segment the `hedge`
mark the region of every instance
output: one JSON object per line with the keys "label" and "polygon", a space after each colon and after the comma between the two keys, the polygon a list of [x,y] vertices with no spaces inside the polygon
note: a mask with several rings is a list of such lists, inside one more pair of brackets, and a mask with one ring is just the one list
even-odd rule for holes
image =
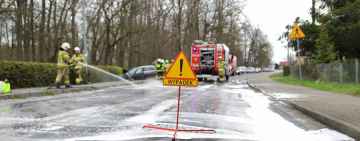
{"label": "hedge", "polygon": [[[20,88],[35,87],[48,86],[53,84],[55,80],[56,74],[56,64],[48,63],[27,62],[13,61],[0,61],[0,80],[4,80],[6,78],[9,80],[12,85],[12,88]],[[123,74],[123,70],[121,67],[113,66],[100,66],[98,67],[117,75],[121,75]],[[87,81],[92,82],[96,82],[98,81],[94,78],[97,77],[95,73],[87,73],[89,74],[84,74]],[[73,83],[74,81],[74,75],[73,71],[70,75],[70,78]],[[93,76],[94,80],[91,79],[91,77],[86,77],[88,76]],[[87,71],[90,72],[92,71]]]}
{"label": "hedge", "polygon": [[[84,77],[86,81],[91,83],[102,82],[117,81],[118,79],[113,77],[113,76],[108,75],[98,71],[91,68],[88,68],[88,69],[84,71],[87,71],[86,76],[84,76]],[[96,66],[99,68],[105,70],[109,72],[117,75],[120,76],[124,73],[124,71],[121,67],[115,66],[105,65],[107,66]],[[75,74],[73,73],[71,73],[70,76]],[[76,81],[73,79],[72,82]],[[73,78],[75,77],[71,77]]]}
{"label": "hedge", "polygon": [[122,75],[124,72],[123,68],[117,66],[107,65],[105,66],[98,66],[102,69],[107,70],[107,71],[117,75]]}

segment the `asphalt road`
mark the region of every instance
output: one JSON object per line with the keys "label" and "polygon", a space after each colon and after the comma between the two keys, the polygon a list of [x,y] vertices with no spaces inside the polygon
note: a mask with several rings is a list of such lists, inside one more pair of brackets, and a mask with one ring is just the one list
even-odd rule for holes
{"label": "asphalt road", "polygon": [[[8,141],[15,140],[67,140],[71,141],[80,140],[162,140],[171,140],[174,132],[142,128],[145,124],[156,124],[162,127],[175,127],[176,119],[176,87],[163,87],[161,81],[155,80],[147,80],[142,84],[134,86],[122,86],[109,88],[102,90],[61,95],[23,99],[0,101],[0,139]],[[330,129],[295,110],[280,101],[273,101],[265,95],[254,91],[247,86],[243,77],[233,77],[228,83],[202,83],[198,88],[184,88],[181,95],[181,100],[180,128],[195,129],[199,128],[215,130],[215,133],[193,133],[177,132],[177,139],[186,140],[244,140],[279,141],[298,140],[334,141],[351,140],[347,136]]]}

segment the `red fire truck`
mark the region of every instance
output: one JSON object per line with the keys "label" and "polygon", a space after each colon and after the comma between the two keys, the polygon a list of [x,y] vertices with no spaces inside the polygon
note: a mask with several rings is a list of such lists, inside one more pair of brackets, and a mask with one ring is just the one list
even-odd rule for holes
{"label": "red fire truck", "polygon": [[218,44],[213,42],[209,42],[209,43],[198,40],[197,40],[192,44],[191,51],[191,64],[192,70],[196,73],[199,80],[217,80],[219,81],[228,80],[230,75],[234,73],[233,72],[236,68],[237,67],[232,65],[236,64],[236,56],[234,56],[230,55],[230,51],[228,47],[224,44]]}

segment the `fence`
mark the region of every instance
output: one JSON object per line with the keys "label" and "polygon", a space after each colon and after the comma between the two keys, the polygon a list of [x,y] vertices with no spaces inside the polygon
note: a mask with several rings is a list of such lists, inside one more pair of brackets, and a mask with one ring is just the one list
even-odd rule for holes
{"label": "fence", "polygon": [[319,81],[335,82],[342,83],[359,83],[360,69],[359,62],[358,58],[353,60],[349,60],[340,62],[336,62],[325,64],[315,64],[307,62],[300,67],[299,65],[291,65],[290,68],[290,72],[291,76],[293,76],[297,78],[300,78],[300,73],[299,68],[301,71],[302,80],[303,79]]}

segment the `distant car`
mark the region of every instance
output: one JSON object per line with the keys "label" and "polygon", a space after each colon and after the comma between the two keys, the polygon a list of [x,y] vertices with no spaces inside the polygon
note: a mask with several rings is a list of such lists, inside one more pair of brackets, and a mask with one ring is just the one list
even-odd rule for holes
{"label": "distant car", "polygon": [[261,68],[256,68],[255,71],[256,73],[260,73],[261,72]]}
{"label": "distant car", "polygon": [[146,65],[148,66],[141,66],[134,68],[133,68],[126,73],[123,77],[126,79],[133,80],[142,80],[152,77],[156,76],[157,72],[155,66],[151,65]]}
{"label": "distant car", "polygon": [[241,67],[237,67],[236,72],[237,75],[244,74],[242,73],[247,73],[247,68],[244,66],[239,66]]}
{"label": "distant car", "polygon": [[247,69],[247,73],[256,73],[257,72],[256,68],[252,67],[248,67]]}
{"label": "distant car", "polygon": [[274,68],[265,68],[261,71],[266,72],[273,72],[274,70]]}

